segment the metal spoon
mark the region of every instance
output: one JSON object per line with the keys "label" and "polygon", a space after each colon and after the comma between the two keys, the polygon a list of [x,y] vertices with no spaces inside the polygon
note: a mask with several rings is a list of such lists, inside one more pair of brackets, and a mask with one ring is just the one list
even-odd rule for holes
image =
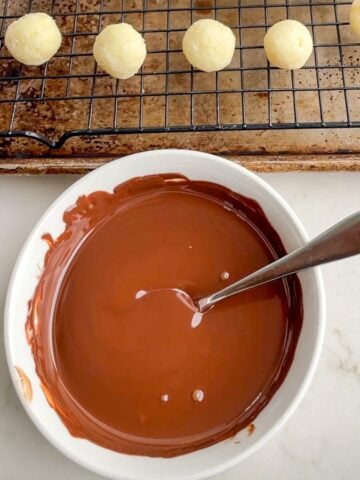
{"label": "metal spoon", "polygon": [[[194,301],[189,299],[189,302],[201,313],[220,301],[243,291],[312,267],[355,255],[360,253],[360,211],[343,220],[310,241],[306,243],[289,254],[275,261],[225,288],[210,295]],[[184,292],[182,292],[183,297],[190,297]]]}

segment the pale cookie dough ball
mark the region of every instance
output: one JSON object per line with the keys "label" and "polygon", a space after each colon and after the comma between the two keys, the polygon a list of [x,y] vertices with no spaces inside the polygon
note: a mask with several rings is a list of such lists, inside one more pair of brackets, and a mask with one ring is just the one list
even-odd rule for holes
{"label": "pale cookie dough ball", "polygon": [[42,64],[49,60],[53,57],[60,47],[62,38],[60,31],[53,18],[45,13],[31,13],[23,16],[9,25],[5,35],[5,44],[11,55],[20,62],[26,65],[37,66]]}
{"label": "pale cookie dough ball", "polygon": [[350,11],[350,25],[352,32],[356,35],[360,37],[360,0],[354,0],[351,6]]}
{"label": "pale cookie dough ball", "polygon": [[94,44],[93,53],[96,61],[104,71],[113,77],[119,79],[128,79],[137,73],[144,61],[146,56],[146,46],[145,41],[141,35],[130,25],[126,23],[114,24],[105,27],[97,37]]}
{"label": "pale cookie dough ball", "polygon": [[271,64],[281,69],[290,70],[298,69],[304,66],[312,53],[313,47],[313,42],[312,37],[308,29],[300,22],[293,20],[283,20],[273,25],[267,32],[264,38],[264,45],[266,56]]}
{"label": "pale cookie dough ball", "polygon": [[231,29],[220,22],[210,19],[201,19],[192,24],[186,32],[183,39],[183,51],[187,59],[192,66],[200,70],[207,72],[213,72],[221,70],[230,64],[234,53],[236,39]]}

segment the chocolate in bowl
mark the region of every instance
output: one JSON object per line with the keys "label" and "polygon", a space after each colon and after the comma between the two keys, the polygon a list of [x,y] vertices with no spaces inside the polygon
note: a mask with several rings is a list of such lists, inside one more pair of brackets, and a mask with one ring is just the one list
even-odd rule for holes
{"label": "chocolate in bowl", "polygon": [[[49,244],[44,267],[29,308],[26,331],[43,389],[49,402],[73,436],[84,438],[104,447],[124,453],[151,456],[171,457],[195,451],[230,437],[251,423],[271,399],[284,380],[291,365],[302,326],[303,313],[301,285],[296,275],[248,291],[219,303],[205,314],[200,325],[191,325],[192,313],[168,288],[183,289],[196,298],[217,290],[285,254],[284,244],[257,202],[214,183],[190,179],[176,173],[137,177],[119,185],[111,192],[98,191],[79,197],[75,206],[64,213],[65,230],[55,240],[49,235],[42,236]],[[138,295],[143,291],[154,291],[154,295]]]}
{"label": "chocolate in bowl", "polygon": [[[280,428],[293,413],[309,387],[319,359],[324,335],[325,319],[325,296],[321,274],[318,267],[299,274],[302,292],[303,321],[293,360],[284,380],[269,402],[259,413],[253,422],[255,426],[251,435],[247,428],[206,448],[202,448],[187,454],[164,458],[125,454],[106,448],[80,437],[73,436],[45,397],[33,356],[24,331],[24,323],[28,314],[28,301],[34,295],[49,247],[43,239],[44,232],[48,232],[53,239],[58,239],[65,227],[63,219],[64,213],[81,197],[96,191],[112,192],[115,186],[136,177],[173,172],[179,172],[192,180],[202,180],[220,185],[258,202],[270,223],[278,233],[287,251],[292,251],[308,239],[301,222],[283,198],[262,179],[237,164],[206,153],[181,150],[158,150],[135,154],[110,162],[79,179],[52,203],[31,232],[18,258],[9,285],[5,308],[4,325],[6,356],[13,383],[22,404],[32,421],[48,441],[66,456],[84,467],[105,477],[117,480],[197,480],[215,475],[241,462],[265,444]],[[207,395],[199,405],[204,406]]]}

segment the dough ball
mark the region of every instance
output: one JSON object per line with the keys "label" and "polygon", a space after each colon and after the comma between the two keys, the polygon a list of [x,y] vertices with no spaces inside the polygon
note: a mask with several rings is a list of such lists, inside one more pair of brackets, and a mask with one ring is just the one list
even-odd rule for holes
{"label": "dough ball", "polygon": [[360,37],[360,0],[354,0],[351,6],[350,11],[350,25],[352,32],[356,35]]}
{"label": "dough ball", "polygon": [[302,68],[311,55],[313,48],[313,44],[312,37],[308,29],[300,22],[293,20],[283,20],[273,25],[267,32],[264,38],[264,45],[266,56],[271,64],[282,69],[291,70]]}
{"label": "dough ball", "polygon": [[210,19],[201,19],[192,24],[186,32],[183,39],[183,51],[187,59],[192,66],[200,70],[207,72],[213,72],[221,70],[230,64],[235,51],[235,37],[231,29],[220,22]]}
{"label": "dough ball", "polygon": [[104,71],[113,77],[119,79],[128,79],[138,72],[146,57],[146,46],[145,41],[141,35],[130,25],[126,23],[114,24],[105,27],[95,39],[93,51],[94,55],[96,61]]}
{"label": "dough ball", "polygon": [[5,44],[11,55],[17,60],[25,65],[38,66],[48,61],[53,57],[60,47],[62,38],[60,31],[53,18],[45,13],[31,13],[21,17],[8,26],[5,36]]}

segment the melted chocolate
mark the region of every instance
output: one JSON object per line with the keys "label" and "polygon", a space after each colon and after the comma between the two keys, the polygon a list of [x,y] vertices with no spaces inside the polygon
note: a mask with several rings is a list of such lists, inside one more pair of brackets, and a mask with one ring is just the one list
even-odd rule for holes
{"label": "melted chocolate", "polygon": [[177,174],[167,174],[133,179],[115,188],[113,194],[100,191],[79,198],[75,206],[64,213],[65,231],[54,241],[49,235],[43,236],[49,245],[42,274],[30,305],[26,329],[43,389],[51,406],[55,409],[72,435],[85,438],[104,447],[129,454],[170,457],[200,449],[231,436],[251,423],[281,385],[292,362],[302,323],[302,298],[299,280],[294,276],[253,289],[221,302],[204,314],[201,323],[193,322],[193,311],[168,288],[185,290],[194,298],[216,291],[286,253],[283,244],[257,203],[218,185],[200,181],[191,181]]}

